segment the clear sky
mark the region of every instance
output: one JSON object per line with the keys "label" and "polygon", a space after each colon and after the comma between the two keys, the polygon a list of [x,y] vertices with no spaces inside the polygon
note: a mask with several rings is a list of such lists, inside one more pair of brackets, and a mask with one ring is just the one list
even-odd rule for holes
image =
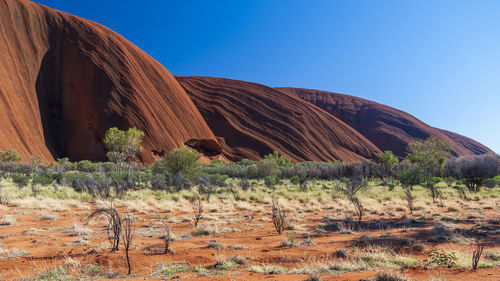
{"label": "clear sky", "polygon": [[38,2],[100,23],[116,31],[148,53],[176,75],[194,75],[233,78],[275,86],[287,86],[320,89],[358,96],[392,106],[410,113],[430,125],[459,133],[480,141],[498,153],[500,148],[500,1],[422,0],[367,1],[347,0],[343,1],[241,0],[185,1],[155,0],[103,0],[97,1],[39,0]]}

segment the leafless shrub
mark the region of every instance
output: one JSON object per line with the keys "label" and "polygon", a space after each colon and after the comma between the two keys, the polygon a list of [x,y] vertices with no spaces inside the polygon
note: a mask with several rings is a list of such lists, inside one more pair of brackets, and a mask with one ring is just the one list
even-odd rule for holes
{"label": "leafless shrub", "polygon": [[333,253],[333,257],[337,258],[348,259],[350,258],[350,255],[346,249],[342,248],[339,249],[338,249]]}
{"label": "leafless shrub", "polygon": [[108,219],[107,230],[108,239],[112,245],[112,251],[116,251],[119,249],[120,239],[122,228],[122,221],[116,209],[112,206],[109,208],[102,208],[95,211],[89,215],[89,220],[102,214],[106,215]]}
{"label": "leafless shrub", "polygon": [[403,187],[406,197],[407,204],[411,214],[413,214],[413,206],[414,198],[411,192],[411,190],[409,186],[408,185],[404,185],[404,187]]}
{"label": "leafless shrub", "polygon": [[196,202],[194,206],[193,205],[194,219],[194,226],[197,227],[198,223],[202,216],[203,212],[203,207],[201,198],[199,197]]}
{"label": "leafless shrub", "polygon": [[286,224],[286,215],[285,211],[282,206],[275,197],[272,200],[272,218],[273,224],[277,232],[281,235],[285,228]]}
{"label": "leafless shrub", "polygon": [[165,225],[164,228],[164,234],[162,238],[163,238],[165,244],[164,253],[167,254],[174,254],[170,246],[170,242],[172,241],[172,236],[170,228],[168,225]]}
{"label": "leafless shrub", "polygon": [[486,244],[484,241],[478,241],[475,249],[473,252],[472,259],[472,267],[474,270],[477,269],[478,265],[480,259]]}
{"label": "leafless shrub", "polygon": [[350,202],[354,205],[355,209],[356,216],[358,217],[358,222],[360,225],[364,213],[364,209],[357,195],[358,192],[368,185],[362,176],[356,176],[349,179],[343,179],[337,184],[336,189],[345,195]]}
{"label": "leafless shrub", "polygon": [[134,230],[133,221],[130,215],[128,213],[127,215],[123,221],[123,240],[125,249],[126,257],[128,268],[128,274],[131,274],[131,265],[129,255],[129,251],[134,235]]}

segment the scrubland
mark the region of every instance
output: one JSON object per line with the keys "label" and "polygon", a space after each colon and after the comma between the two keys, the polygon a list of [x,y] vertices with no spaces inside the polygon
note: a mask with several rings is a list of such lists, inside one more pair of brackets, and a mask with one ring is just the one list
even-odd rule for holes
{"label": "scrubland", "polygon": [[[413,215],[409,212],[403,188],[398,185],[392,187],[384,186],[381,181],[371,181],[358,196],[365,213],[359,224],[353,204],[342,194],[338,192],[334,181],[312,180],[304,188],[283,179],[271,188],[262,180],[251,180],[244,189],[240,179],[230,178],[225,180],[224,186],[216,187],[209,199],[196,186],[176,192],[144,188],[128,190],[122,197],[104,198],[63,185],[39,185],[35,195],[30,187],[17,187],[11,180],[5,179],[0,183],[2,202],[0,209],[0,275],[2,279],[43,280],[98,280],[127,278],[133,280],[163,280],[167,279],[198,280],[261,280],[269,278],[273,280],[469,280],[493,280],[500,275],[500,187],[486,188],[461,200],[457,191],[443,183],[438,183],[442,196],[434,203],[427,189],[420,186],[413,187],[414,202]],[[122,238],[118,250],[112,252],[112,244],[108,238],[109,222],[105,215],[88,218],[95,210],[114,208],[122,219],[128,215],[133,227],[134,236],[130,248],[131,274],[127,274],[127,266]],[[273,197],[282,208],[284,217],[284,231],[279,235],[274,226]],[[476,269],[472,270],[473,255],[479,244],[484,246]],[[195,214],[201,207],[202,211],[195,227]],[[169,241],[169,251],[165,251],[165,241]]]}

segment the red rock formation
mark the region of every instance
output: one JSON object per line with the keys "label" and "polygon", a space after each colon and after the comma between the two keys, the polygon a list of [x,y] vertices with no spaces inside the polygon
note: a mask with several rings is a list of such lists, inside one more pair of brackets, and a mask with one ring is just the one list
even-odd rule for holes
{"label": "red rock formation", "polygon": [[48,162],[57,157],[67,156],[72,160],[88,159],[93,160],[105,160],[102,138],[109,127],[116,126],[123,129],[134,126],[145,132],[144,149],[140,157],[144,162],[151,162],[157,154],[161,154],[186,143],[200,150],[214,154],[220,153],[220,147],[210,129],[186,93],[167,69],[131,43],[116,33],[98,24],[24,0],[0,0],[0,149],[15,149],[21,152],[25,161],[33,154],[39,154]]}
{"label": "red rock formation", "polygon": [[461,145],[463,147],[470,151],[471,153],[476,155],[485,154],[490,152],[494,153],[492,150],[478,142],[465,136],[456,133],[441,129],[439,129],[440,131],[451,139],[456,143]]}
{"label": "red rock formation", "polygon": [[352,96],[329,92],[316,90],[295,88],[276,88],[284,93],[296,95],[304,100],[316,105],[340,119],[358,131],[378,147],[381,151],[390,150],[400,157],[404,157],[407,152],[407,146],[410,141],[427,139],[430,135],[436,137],[452,145],[454,155],[461,155],[482,154],[492,151],[483,145],[478,143],[473,140],[457,134],[432,127],[426,124],[409,114],[400,110],[371,101]]}
{"label": "red rock formation", "polygon": [[276,150],[296,161],[328,161],[340,159],[346,161],[357,161],[367,158],[374,158],[380,151],[374,145],[357,132],[343,122],[319,108],[304,101],[293,95],[284,94],[272,88],[266,86],[248,82],[227,79],[206,77],[176,77],[191,98],[216,136],[220,138],[224,154],[228,159],[237,160],[242,158],[259,159],[264,155]]}

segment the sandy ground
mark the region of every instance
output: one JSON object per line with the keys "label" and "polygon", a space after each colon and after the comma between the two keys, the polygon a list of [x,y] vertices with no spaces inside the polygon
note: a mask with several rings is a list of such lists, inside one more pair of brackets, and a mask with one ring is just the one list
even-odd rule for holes
{"label": "sandy ground", "polygon": [[[334,210],[322,209],[312,212],[302,208],[287,212],[289,224],[294,225],[282,235],[277,234],[270,219],[270,206],[265,204],[246,204],[245,208],[231,207],[231,211],[218,211],[214,208],[206,209],[197,229],[193,226],[191,206],[187,206],[185,210],[172,212],[155,210],[130,212],[134,219],[135,235],[131,251],[132,275],[126,278],[130,280],[158,280],[171,279],[196,280],[306,280],[310,274],[290,274],[256,273],[247,271],[250,266],[277,265],[289,269],[301,266],[312,267],[319,263],[346,262],[341,258],[337,258],[332,255],[336,250],[343,248],[349,252],[361,251],[354,246],[357,239],[364,235],[377,237],[384,234],[399,238],[407,238],[423,243],[424,250],[411,252],[401,248],[399,254],[418,260],[417,264],[404,269],[403,274],[415,280],[500,280],[500,267],[482,268],[475,271],[463,268],[424,269],[422,263],[427,258],[426,251],[435,248],[450,251],[472,253],[474,247],[472,243],[436,242],[425,242],[425,232],[433,227],[435,220],[413,226],[402,226],[410,217],[386,217],[382,215],[371,215],[364,220],[360,231],[353,222],[353,233],[344,233],[337,231],[315,231]],[[3,207],[0,213],[4,221],[14,217],[16,222],[0,227],[3,256],[0,260],[0,277],[5,280],[40,278],[46,271],[62,266],[70,271],[74,269],[80,271],[87,265],[92,265],[95,269],[87,268],[85,273],[98,279],[112,280],[126,277],[126,263],[122,246],[118,252],[111,252],[106,232],[106,219],[102,217],[88,222],[88,215],[98,207],[92,202],[85,208],[73,208],[61,211],[35,210],[13,206]],[[335,274],[321,274],[321,280],[357,280],[376,277],[377,268],[367,268],[359,272],[339,272]],[[162,254],[163,244],[162,237],[165,224],[169,226],[174,234],[179,237],[186,233],[193,233],[191,238],[171,242],[175,254]],[[482,218],[458,220],[457,226],[469,228],[479,220],[487,221],[498,218],[498,212],[494,209],[482,210]],[[234,254],[245,258],[245,263],[229,269],[214,269],[218,261],[231,258]],[[205,268],[204,274],[191,269],[159,274],[157,264],[175,264],[179,267],[185,266]],[[290,238],[293,233],[297,243],[310,239],[315,245],[282,246],[282,241]],[[118,210],[122,216],[130,211],[130,207],[120,206]],[[487,235],[488,241],[498,242],[498,234]],[[435,213],[450,213],[445,209],[436,207]],[[491,243],[487,248],[498,251],[499,247]],[[208,235],[197,235],[198,230],[205,230]],[[210,241],[220,246],[207,247]],[[397,246],[391,251],[399,251]],[[14,249],[23,250],[16,253]]]}

